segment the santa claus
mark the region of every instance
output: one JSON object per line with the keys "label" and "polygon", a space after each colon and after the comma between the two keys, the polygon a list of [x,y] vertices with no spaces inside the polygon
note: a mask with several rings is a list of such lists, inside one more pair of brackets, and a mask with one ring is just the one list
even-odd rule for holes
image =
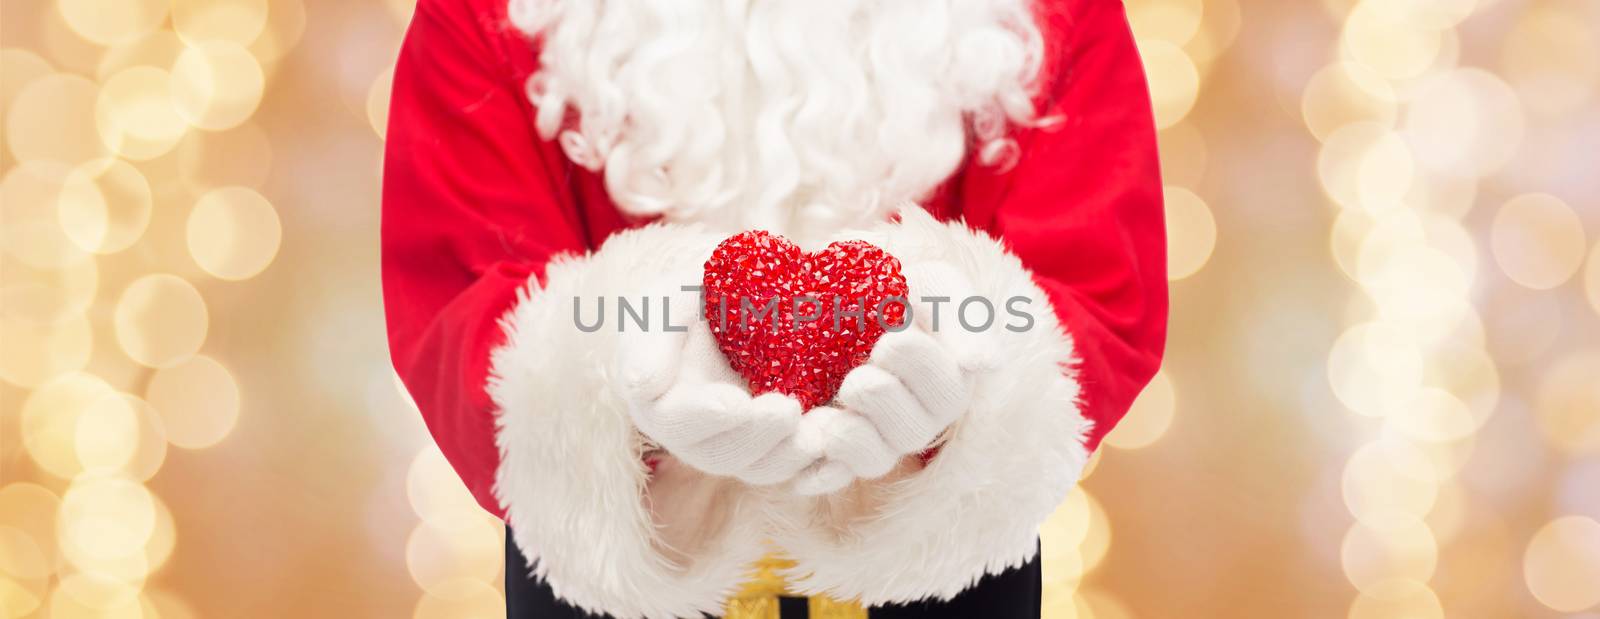
{"label": "santa claus", "polygon": [[[1161,191],[1150,106],[1141,66],[1120,2],[1105,0],[420,0],[395,72],[384,178],[383,281],[392,359],[444,454],[478,501],[508,523],[507,595],[512,617],[687,617],[720,613],[761,556],[779,556],[789,595],[853,601],[875,616],[1037,617],[1040,591],[1037,528],[1077,481],[1085,461],[1160,364],[1167,307]],[[684,285],[698,284],[712,248],[735,232],[757,229],[783,235],[809,250],[843,239],[866,240],[898,258],[914,301],[909,327],[884,334],[828,400],[806,410],[794,396],[752,389],[731,367]],[[580,328],[579,299],[667,299],[680,329]],[[962,306],[928,299],[1027,300],[1028,327],[958,315]]]}

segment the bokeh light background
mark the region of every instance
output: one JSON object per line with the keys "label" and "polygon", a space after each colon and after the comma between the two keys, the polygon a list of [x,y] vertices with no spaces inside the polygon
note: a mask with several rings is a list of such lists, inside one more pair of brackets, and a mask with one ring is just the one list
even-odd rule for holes
{"label": "bokeh light background", "polygon": [[[1167,365],[1099,456],[1085,483],[1044,528],[1047,617],[1409,617],[1600,617],[1600,3],[1576,0],[1129,0],[1129,10],[1152,81],[1167,185],[1175,317]],[[0,617],[493,617],[502,614],[502,529],[475,507],[431,443],[386,362],[378,278],[379,175],[388,81],[411,7],[406,0],[6,0],[0,9],[3,238],[0,319]]]}

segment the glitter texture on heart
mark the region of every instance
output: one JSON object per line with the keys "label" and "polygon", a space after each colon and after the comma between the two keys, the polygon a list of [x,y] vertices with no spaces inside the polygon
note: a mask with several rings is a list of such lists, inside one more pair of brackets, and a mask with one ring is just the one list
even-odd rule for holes
{"label": "glitter texture on heart", "polygon": [[752,393],[781,392],[797,398],[806,409],[828,402],[837,392],[846,374],[866,361],[874,344],[888,330],[904,325],[909,291],[898,260],[877,246],[863,241],[838,241],[819,251],[808,253],[784,237],[763,231],[748,231],[727,238],[713,252],[704,267],[705,316],[723,354],[735,370],[747,380]]}

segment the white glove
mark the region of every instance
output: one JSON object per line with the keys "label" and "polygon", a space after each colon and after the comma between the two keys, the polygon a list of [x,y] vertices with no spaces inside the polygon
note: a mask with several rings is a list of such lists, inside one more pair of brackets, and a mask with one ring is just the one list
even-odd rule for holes
{"label": "white glove", "polygon": [[[903,331],[886,333],[875,345],[867,363],[848,373],[832,405],[819,407],[806,413],[802,431],[806,443],[821,442],[822,462],[806,470],[795,480],[794,491],[807,496],[834,492],[859,479],[874,479],[888,474],[904,457],[927,450],[968,408],[974,373],[992,365],[993,359],[983,346],[985,334],[966,331],[955,317],[959,302],[974,290],[968,279],[957,270],[943,263],[929,263],[906,271],[911,287],[914,323]],[[950,297],[949,301],[935,304],[922,302],[923,297]],[[938,305],[937,330],[933,314],[933,305]]]}
{"label": "white glove", "polygon": [[657,323],[644,333],[631,324],[623,334],[615,383],[621,396],[629,404],[630,416],[639,431],[684,463],[713,475],[733,477],[757,486],[785,482],[821,458],[814,439],[805,447],[795,434],[803,412],[798,401],[784,394],[770,393],[752,397],[740,376],[728,365],[704,319],[689,320],[698,314],[695,296],[677,295],[672,298],[673,324],[689,324],[687,332],[666,332]]}

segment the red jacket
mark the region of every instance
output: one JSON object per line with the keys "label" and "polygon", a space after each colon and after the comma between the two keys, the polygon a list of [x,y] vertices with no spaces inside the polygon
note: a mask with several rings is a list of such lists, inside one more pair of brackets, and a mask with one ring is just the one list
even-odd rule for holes
{"label": "red jacket", "polygon": [[[443,453],[484,508],[505,515],[493,488],[503,452],[496,446],[496,404],[486,391],[492,351],[507,340],[499,322],[553,256],[591,251],[618,230],[642,225],[621,215],[607,196],[599,176],[569,162],[557,145],[536,135],[523,83],[536,66],[531,43],[507,22],[504,0],[421,0],[408,32],[395,73],[386,149],[382,227],[383,287],[392,360]],[[1160,363],[1168,308],[1162,194],[1150,104],[1141,64],[1120,4],[1114,0],[1052,0],[1041,6],[1049,53],[1039,97],[1041,115],[1060,117],[1057,127],[1016,129],[1022,158],[1004,171],[969,161],[924,205],[933,215],[994,235],[1029,270],[1075,345],[1082,415],[1093,423],[1085,444],[1090,450],[1115,426]]]}

